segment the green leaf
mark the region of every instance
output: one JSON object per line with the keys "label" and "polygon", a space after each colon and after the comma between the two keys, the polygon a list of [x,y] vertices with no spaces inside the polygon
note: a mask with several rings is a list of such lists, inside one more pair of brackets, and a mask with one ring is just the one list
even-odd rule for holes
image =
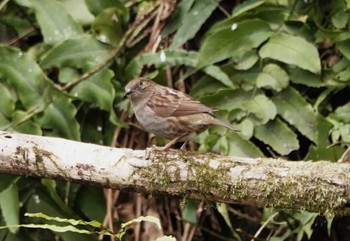
{"label": "green leaf", "polygon": [[5,83],[2,83],[0,86],[0,94],[1,98],[0,105],[0,114],[1,112],[4,116],[9,117],[11,116],[15,109],[15,106],[16,98],[13,92],[14,91],[11,91],[9,86],[5,85]]}
{"label": "green leaf", "polygon": [[203,103],[216,109],[223,109],[229,111],[233,110],[234,109],[242,109],[244,104],[252,100],[253,96],[253,92],[245,92],[241,90],[240,90],[223,89],[212,95],[199,98],[199,100]]}
{"label": "green leaf", "polygon": [[340,10],[332,16],[331,21],[332,19],[332,23],[336,28],[341,29],[342,29],[346,27],[349,21],[349,13],[345,10],[347,9],[342,9]]}
{"label": "green leaf", "polygon": [[135,223],[139,223],[143,221],[151,222],[157,225],[159,229],[160,228],[161,228],[160,220],[157,218],[153,216],[141,216],[137,218],[136,218],[122,224],[121,227],[121,228],[125,228],[130,225]]}
{"label": "green leaf", "polygon": [[79,229],[73,226],[69,225],[64,226],[60,226],[48,224],[22,224],[20,225],[11,225],[0,227],[0,229],[6,228],[9,227],[10,229],[13,228],[17,228],[21,227],[26,228],[45,229],[47,229],[56,232],[62,233],[68,232],[72,232],[86,234],[92,234],[95,232],[83,229]]}
{"label": "green leaf", "polygon": [[197,224],[197,209],[198,201],[190,199],[188,200],[186,200],[185,206],[183,210],[183,214],[182,216],[183,220],[192,224]]}
{"label": "green leaf", "polygon": [[79,198],[76,199],[76,204],[80,211],[90,220],[96,220],[102,223],[104,219],[106,211],[106,202],[103,194],[103,190],[101,188],[86,186],[81,186],[77,195]]}
{"label": "green leaf", "polygon": [[342,106],[340,106],[338,107],[333,114],[330,115],[330,117],[335,119],[339,121],[341,121],[345,123],[350,123],[350,102],[349,102]]}
{"label": "green leaf", "polygon": [[277,114],[277,110],[275,104],[263,94],[260,94],[255,96],[252,100],[244,104],[244,106],[250,113],[254,114],[254,120],[261,124],[264,124],[271,120],[275,118]]}
{"label": "green leaf", "polygon": [[29,19],[24,18],[21,16],[20,15],[16,16],[15,15],[9,16],[10,15],[6,16],[3,13],[0,17],[0,22],[4,25],[12,29],[16,32],[17,35],[21,35],[25,33],[30,28],[31,24],[28,20]]}
{"label": "green leaf", "polygon": [[79,99],[94,103],[99,107],[104,110],[109,111],[112,109],[113,103],[115,96],[115,91],[111,82],[114,74],[110,69],[105,69],[93,75],[84,81],[75,86],[69,93]]}
{"label": "green leaf", "polygon": [[224,203],[216,203],[216,207],[218,211],[225,221],[226,224],[229,228],[231,232],[235,238],[237,240],[241,241],[241,239],[237,232],[234,229],[231,222],[229,213],[228,208],[228,204]]}
{"label": "green leaf", "polygon": [[62,83],[66,84],[72,82],[72,80],[74,80],[80,77],[80,74],[78,70],[74,68],[70,67],[61,67],[59,71],[59,74],[58,79],[60,83]]}
{"label": "green leaf", "polygon": [[104,44],[98,41],[92,36],[84,36],[71,39],[69,39],[59,44],[50,50],[47,54],[42,60],[40,64],[44,69],[55,67],[61,68],[63,67],[89,68],[93,65],[99,64],[106,60],[110,53],[111,48]]}
{"label": "green leaf", "polygon": [[15,110],[12,116],[12,123],[15,124],[14,127],[10,128],[11,131],[12,129],[18,132],[23,133],[37,135],[42,135],[42,131],[40,125],[37,123],[27,118],[31,114],[20,110]]}
{"label": "green leaf", "polygon": [[[3,217],[7,225],[18,225],[19,223],[19,210],[20,206],[19,202],[18,189],[16,184],[12,184],[14,185],[11,185],[6,189],[0,192],[0,207],[2,214]],[[15,227],[9,227],[10,231],[13,233],[17,232],[18,228],[19,227],[13,226]]]}
{"label": "green leaf", "polygon": [[348,31],[343,31],[324,29],[321,28],[317,30],[320,32],[318,32],[319,36],[315,35],[320,39],[328,39],[332,42],[338,42],[348,40],[350,39],[350,32]]}
{"label": "green leaf", "polygon": [[89,10],[95,15],[97,15],[104,11],[105,9],[110,8],[117,8],[123,11],[124,12],[128,11],[127,10],[124,4],[119,0],[98,0],[100,1],[92,0],[85,0],[86,3]]}
{"label": "green leaf", "polygon": [[321,67],[320,58],[316,47],[302,38],[289,35],[283,33],[279,33],[271,37],[268,42],[263,45],[259,51],[259,55],[263,58],[269,58],[277,60],[283,62],[287,64],[292,64],[309,71],[313,73],[319,74],[321,71]]}
{"label": "green leaf", "polygon": [[80,129],[79,124],[75,118],[77,110],[73,104],[66,98],[61,96],[57,96],[49,106],[45,110],[43,115],[39,120],[43,128],[47,130],[46,135],[54,136],[58,136],[64,138],[75,140],[80,140]]}
{"label": "green leaf", "polygon": [[257,55],[256,51],[251,51],[247,50],[249,51],[240,51],[233,56],[232,55],[232,60],[234,64],[234,68],[238,70],[247,70],[254,66],[257,62],[259,60],[259,56]]}
{"label": "green leaf", "polygon": [[316,142],[316,114],[313,110],[310,104],[293,88],[290,87],[271,98],[275,104],[277,108],[278,114],[282,116],[285,121],[294,126],[298,129],[301,133],[312,141]]}
{"label": "green leaf", "polygon": [[30,0],[34,9],[36,17],[40,27],[42,33],[44,37],[44,42],[51,45],[55,44],[73,37],[76,37],[84,33],[80,25],[76,23],[72,17],[68,13],[57,1],[35,0]]}
{"label": "green leaf", "polygon": [[185,0],[187,1],[182,1],[178,3],[177,7],[175,9],[174,13],[171,15],[169,20],[161,34],[164,38],[165,37],[179,29],[183,24],[184,22],[184,18],[188,17],[187,16],[187,13],[193,4],[194,0]]}
{"label": "green leaf", "polygon": [[166,67],[179,66],[177,65],[195,66],[197,62],[197,52],[189,52],[182,50],[163,50],[157,53],[149,53],[139,56],[135,58],[127,65],[126,70],[126,79],[132,79],[141,74],[142,68],[145,65],[154,65],[158,68]]}
{"label": "green leaf", "polygon": [[[51,198],[47,192],[42,190],[42,188],[35,188],[35,194],[31,195],[26,205],[26,211],[34,214],[31,215],[36,215],[37,212],[42,212],[46,214],[41,214],[41,217],[44,218],[49,215],[55,219],[46,221],[47,225],[55,224],[55,227],[58,221],[54,218],[64,217],[68,215],[62,211]],[[98,240],[96,234],[90,235],[78,233],[74,233],[75,228],[74,226],[72,232],[66,233],[64,231],[64,226],[57,226],[61,229],[57,230],[57,231],[62,240],[66,240],[85,241],[87,240],[96,241]],[[39,221],[36,219],[27,217],[27,222],[31,221],[36,223]],[[62,229],[63,233],[59,231]],[[69,227],[67,228],[72,230]],[[41,239],[44,240],[44,238]],[[89,230],[84,230],[87,231]]]}
{"label": "green leaf", "polygon": [[169,49],[173,49],[181,45],[187,41],[193,38],[201,27],[211,14],[216,8],[220,1],[214,0],[202,0],[200,1],[195,1],[192,7],[188,13],[182,18],[182,24],[174,36],[171,44]]}
{"label": "green leaf", "polygon": [[74,216],[75,214],[64,202],[58,194],[56,190],[56,187],[57,185],[55,180],[47,179],[41,179],[41,183],[45,186],[52,199],[67,215]]}
{"label": "green leaf", "polygon": [[251,142],[250,141],[243,138],[239,135],[236,133],[229,132],[227,136],[228,146],[228,148],[227,155],[235,157],[249,157],[251,158],[264,157],[264,154]]}
{"label": "green leaf", "polygon": [[[27,109],[31,109],[35,107],[44,108],[47,102],[49,102],[51,98],[50,91],[52,88],[51,84],[35,61],[30,58],[27,54],[24,54],[17,49],[3,46],[0,46],[0,78],[5,79],[9,85],[13,87],[21,102],[23,106]],[[10,106],[7,108],[11,108]]]}
{"label": "green leaf", "polygon": [[274,120],[270,121],[265,125],[257,126],[255,130],[255,137],[271,147],[278,153],[281,155],[287,155],[291,152],[295,150],[299,149],[299,145],[298,141],[297,136],[288,126],[279,119]]}
{"label": "green leaf", "polygon": [[222,71],[219,67],[212,65],[210,66],[208,66],[202,69],[203,72],[212,77],[218,80],[223,84],[229,87],[234,87],[234,85],[233,83],[225,72]]}
{"label": "green leaf", "polygon": [[350,78],[350,68],[349,68],[345,69],[345,70],[341,72],[336,75],[336,79],[340,81],[349,82]]}
{"label": "green leaf", "polygon": [[75,21],[82,25],[84,25],[91,24],[91,23],[94,19],[94,17],[89,11],[85,0],[73,0],[75,1],[67,0],[60,0],[60,3],[70,15],[71,16],[73,17]]}
{"label": "green leaf", "polygon": [[273,89],[279,92],[280,91],[288,86],[289,82],[289,77],[287,73],[279,66],[275,64],[269,64],[263,67],[262,73],[259,74],[257,81],[257,87],[261,88],[262,87]]}
{"label": "green leaf", "polygon": [[[206,131],[197,136],[201,145],[198,151],[204,151],[211,150],[218,153],[223,153],[226,155],[236,157],[249,157],[253,158],[258,157],[263,157],[264,155],[254,144],[237,133],[230,131],[226,131],[224,135],[222,133],[219,139],[215,135],[211,135]],[[216,128],[209,128],[210,132]],[[222,127],[221,130],[222,132]]]}
{"label": "green leaf", "polygon": [[317,75],[305,70],[296,67],[294,68],[289,68],[290,78],[292,82],[298,84],[302,84],[309,87],[313,87],[317,88],[325,86],[325,83],[321,80],[321,76]]}
{"label": "green leaf", "polygon": [[306,233],[307,239],[310,239],[313,232],[313,228],[312,227],[314,224],[315,219],[318,217],[318,214],[306,212],[304,211],[305,212],[300,212],[294,213],[293,217],[297,220],[298,220],[300,224],[296,229],[295,231],[297,232],[297,240],[300,241],[304,236]]}
{"label": "green leaf", "polygon": [[232,17],[236,17],[246,12],[258,7],[266,2],[266,0],[248,0],[243,2],[236,7],[234,9],[232,13]]}
{"label": "green leaf", "polygon": [[6,189],[10,188],[10,186],[15,184],[20,178],[21,177],[15,176],[4,174],[0,174],[0,193]]}
{"label": "green leaf", "polygon": [[272,35],[269,25],[265,22],[257,19],[247,20],[242,22],[234,23],[237,24],[231,27],[232,28],[227,27],[213,33],[205,38],[199,52],[197,68],[201,68],[234,56],[241,51],[248,51],[258,47]]}
{"label": "green leaf", "polygon": [[110,44],[114,46],[118,46],[123,37],[124,33],[123,28],[122,10],[121,12],[118,8],[108,8],[97,16],[93,23],[92,27],[94,32],[98,37],[100,41]]}
{"label": "green leaf", "polygon": [[232,233],[233,231],[233,227],[230,219],[228,210],[227,205],[226,203],[216,203],[216,207],[221,216],[223,217],[227,226],[228,226],[231,231]]}
{"label": "green leaf", "polygon": [[161,227],[159,219],[155,217],[151,216],[142,216],[137,218],[121,224],[122,231],[121,231],[115,236],[119,239],[117,240],[124,240],[123,236],[124,236],[126,232],[125,229],[128,226],[132,224],[137,223],[144,221],[152,222],[153,223],[157,225],[160,230],[161,228]]}
{"label": "green leaf", "polygon": [[66,223],[75,226],[82,225],[86,226],[90,226],[96,228],[101,228],[102,224],[100,222],[94,221],[86,221],[79,219],[69,219],[65,218],[57,217],[50,216],[43,213],[25,213],[25,216],[30,217],[42,218],[50,221],[54,221],[66,224]]}
{"label": "green leaf", "polygon": [[[330,145],[329,137],[331,129],[333,126],[329,121],[329,120],[317,113],[316,121],[316,125],[315,123],[316,129],[315,135],[317,140],[315,141],[316,145],[313,145],[309,148],[309,152],[305,158],[308,160],[324,160],[337,161],[341,157],[344,152],[344,148],[339,145]],[[349,126],[346,129],[346,136],[349,136],[350,131]]]}
{"label": "green leaf", "polygon": [[240,88],[244,91],[251,91],[256,89],[256,85],[259,74],[261,74],[260,70],[259,70],[255,68],[249,71],[240,71],[230,76],[232,80],[236,85],[236,86],[240,86]]}
{"label": "green leaf", "polygon": [[249,118],[245,118],[240,124],[240,131],[241,135],[247,139],[251,139],[249,138],[253,137],[254,131],[254,122]]}
{"label": "green leaf", "polygon": [[350,40],[345,40],[347,41],[338,42],[336,45],[339,50],[346,58],[346,59],[350,60],[350,48],[349,43],[350,45]]}
{"label": "green leaf", "polygon": [[201,78],[193,85],[191,90],[190,91],[190,95],[196,98],[199,98],[205,96],[212,95],[216,93],[224,88],[228,88],[220,82],[218,81],[216,81],[216,79],[210,76],[206,75],[205,75]]}

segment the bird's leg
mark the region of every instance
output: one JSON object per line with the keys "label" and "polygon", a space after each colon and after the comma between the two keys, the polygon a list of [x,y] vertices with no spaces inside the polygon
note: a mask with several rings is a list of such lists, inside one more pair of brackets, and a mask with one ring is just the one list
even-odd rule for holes
{"label": "bird's leg", "polygon": [[175,138],[165,145],[166,146],[161,147],[155,146],[156,145],[152,146],[153,151],[154,150],[163,151],[167,150],[174,144],[184,137],[188,135],[187,133],[185,134],[184,134],[180,136]]}

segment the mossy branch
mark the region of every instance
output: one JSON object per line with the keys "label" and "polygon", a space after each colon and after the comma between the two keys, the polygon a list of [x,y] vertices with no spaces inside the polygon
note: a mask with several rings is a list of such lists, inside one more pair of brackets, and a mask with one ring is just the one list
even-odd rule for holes
{"label": "mossy branch", "polygon": [[5,132],[0,132],[0,173],[56,179],[123,190],[140,192],[145,194],[179,196],[213,202],[236,203],[261,207],[273,207],[279,209],[296,209],[332,215],[333,214],[350,215],[350,164],[342,163],[332,163],[327,161],[311,162],[261,158],[257,159],[249,158],[235,158],[206,153],[175,151],[162,152],[113,148],[49,137],[45,137]]}

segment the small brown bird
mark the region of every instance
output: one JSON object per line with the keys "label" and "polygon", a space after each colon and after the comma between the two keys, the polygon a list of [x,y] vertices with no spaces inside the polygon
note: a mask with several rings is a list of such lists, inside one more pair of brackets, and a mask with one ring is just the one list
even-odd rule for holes
{"label": "small brown bird", "polygon": [[132,80],[125,86],[125,96],[128,96],[138,121],[145,130],[161,137],[172,140],[168,144],[163,147],[158,147],[154,146],[153,148],[159,150],[166,150],[172,145],[179,141],[186,141],[190,139],[195,135],[203,131],[212,125],[219,125],[230,129],[234,131],[238,131],[235,127],[214,117],[213,113],[213,109],[208,107],[184,93],[158,84],[148,79],[140,77]]}

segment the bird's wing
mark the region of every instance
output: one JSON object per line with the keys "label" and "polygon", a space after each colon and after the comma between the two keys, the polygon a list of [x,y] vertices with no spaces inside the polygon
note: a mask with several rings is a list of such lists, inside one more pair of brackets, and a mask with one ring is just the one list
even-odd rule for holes
{"label": "bird's wing", "polygon": [[154,93],[150,99],[147,104],[157,115],[165,118],[171,116],[176,117],[193,114],[200,113],[207,113],[212,114],[212,109],[206,106],[200,102],[185,94],[179,91],[174,90],[169,88],[165,88],[163,92],[159,93]]}

